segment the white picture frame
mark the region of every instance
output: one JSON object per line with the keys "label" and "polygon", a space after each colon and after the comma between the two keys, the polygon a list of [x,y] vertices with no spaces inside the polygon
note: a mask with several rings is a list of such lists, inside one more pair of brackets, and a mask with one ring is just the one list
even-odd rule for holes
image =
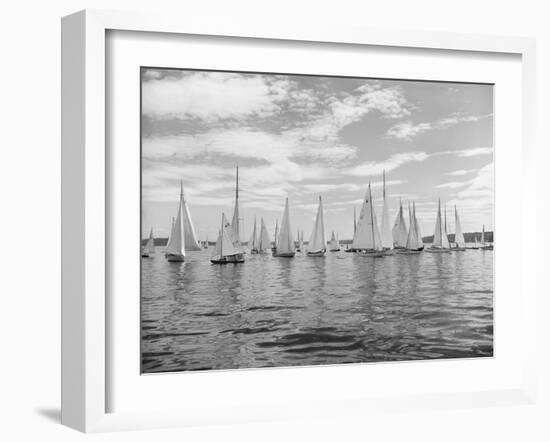
{"label": "white picture frame", "polygon": [[524,370],[521,385],[512,382],[508,388],[487,390],[479,389],[468,392],[399,396],[329,399],[315,403],[311,409],[297,406],[290,411],[276,407],[247,415],[246,406],[241,407],[241,414],[223,417],[200,413],[190,416],[184,412],[108,412],[107,397],[111,387],[107,374],[111,356],[107,340],[110,312],[107,294],[109,259],[106,246],[110,240],[107,220],[110,201],[107,170],[106,139],[107,98],[106,69],[106,32],[111,31],[136,31],[174,34],[282,40],[291,42],[336,43],[343,45],[368,45],[383,48],[397,47],[407,49],[421,48],[448,51],[473,51],[481,56],[485,53],[513,54],[521,57],[522,91],[522,132],[521,149],[523,186],[521,191],[522,219],[521,237],[517,242],[521,259],[521,315],[518,319],[527,337],[535,334],[536,299],[534,243],[520,240],[534,230],[536,199],[535,187],[534,164],[535,40],[526,38],[383,30],[317,24],[302,27],[280,24],[269,26],[244,21],[217,23],[195,17],[172,17],[138,13],[86,10],[63,18],[62,25],[62,339],[62,424],[87,432],[190,425],[224,422],[241,422],[283,418],[367,413],[377,410],[391,411],[495,405],[506,403],[533,403],[535,392],[534,339],[524,339],[526,349],[522,354]]}

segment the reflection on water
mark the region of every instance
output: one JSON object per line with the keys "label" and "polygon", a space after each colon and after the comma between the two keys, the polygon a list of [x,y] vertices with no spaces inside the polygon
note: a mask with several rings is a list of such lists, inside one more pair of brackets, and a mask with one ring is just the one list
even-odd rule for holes
{"label": "reflection on water", "polygon": [[245,264],[211,265],[208,251],[189,252],[185,263],[168,263],[158,249],[153,259],[142,259],[142,369],[144,373],[175,371],[306,365],[343,363],[493,356],[493,252],[477,250],[447,254],[396,255],[380,259],[360,257],[352,253],[331,253],[322,259],[298,255],[293,259],[274,258],[269,255],[247,255]]}

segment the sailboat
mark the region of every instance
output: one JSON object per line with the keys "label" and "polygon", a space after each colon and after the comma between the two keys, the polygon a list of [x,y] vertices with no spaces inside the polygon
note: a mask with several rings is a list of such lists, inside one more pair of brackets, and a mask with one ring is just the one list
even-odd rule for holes
{"label": "sailboat", "polygon": [[493,250],[493,244],[486,242],[485,233],[485,229],[483,224],[482,229],[481,242],[479,248],[482,250]]}
{"label": "sailboat", "polygon": [[261,220],[261,224],[258,245],[258,253],[266,253],[266,249],[267,250],[272,247],[271,246],[271,241],[264,221],[262,216]]}
{"label": "sailboat", "polygon": [[302,252],[304,251],[304,245],[303,236],[304,234],[303,230],[299,233],[299,244],[298,242],[299,251]]}
{"label": "sailboat", "polygon": [[300,235],[300,231],[301,230],[297,229],[297,235],[296,252],[301,252],[301,246]]}
{"label": "sailboat", "polygon": [[379,257],[384,257],[386,255],[383,249],[380,233],[373,205],[372,198],[371,186],[369,182],[367,194],[362,206],[357,227],[352,246],[356,253],[362,256]]}
{"label": "sailboat", "polygon": [[[354,206],[354,213],[353,232],[354,237],[357,229],[356,214],[356,209]],[[345,252],[354,252],[354,251],[353,247],[350,247],[348,243],[347,245],[347,249],[346,247]]]}
{"label": "sailboat", "polygon": [[215,247],[211,257],[211,263],[216,264],[241,263],[245,261],[244,256],[244,252],[239,242],[234,239],[234,230],[232,225],[228,221],[224,214],[222,214],[222,221]]}
{"label": "sailboat", "polygon": [[197,251],[202,250],[197,239],[193,223],[191,217],[190,213],[189,208],[186,201],[183,189],[183,182],[181,179],[180,184],[180,204],[182,204],[182,211],[184,231],[185,241],[185,251]]}
{"label": "sailboat", "polygon": [[317,212],[314,224],[310,238],[308,244],[307,251],[307,255],[314,257],[324,256],[326,251],[326,241],[325,236],[324,217],[322,199],[319,195],[319,203]]}
{"label": "sailboat", "polygon": [[391,254],[390,250],[393,249],[393,240],[388,209],[388,204],[386,196],[386,190],[385,169],[383,172],[383,204],[381,224],[380,229],[382,245],[383,249],[387,251]]}
{"label": "sailboat", "polygon": [[432,246],[428,248],[427,247],[426,251],[432,253],[450,253],[448,240],[444,227],[442,220],[441,213],[440,200],[438,200],[438,209],[437,214],[434,234]]}
{"label": "sailboat", "polygon": [[277,246],[278,230],[278,220],[276,220],[276,224],[275,228],[274,239],[272,249],[272,253],[274,254],[276,250]]}
{"label": "sailboat", "polygon": [[204,243],[204,249],[208,249],[209,245],[208,240],[208,236],[206,236],[206,239]]}
{"label": "sailboat", "polygon": [[280,257],[291,258],[295,256],[295,245],[291,230],[290,221],[290,216],[289,209],[288,198],[286,198],[284,211],[282,220],[281,227],[277,241],[275,250],[273,254],[274,257]]}
{"label": "sailboat", "polygon": [[394,249],[405,249],[407,241],[408,235],[408,231],[407,226],[404,219],[402,202],[400,200],[400,205],[398,213],[392,230],[393,243]]}
{"label": "sailboat", "polygon": [[465,251],[466,249],[465,244],[465,240],[462,231],[461,224],[457,210],[456,205],[454,206],[455,212],[455,230],[454,247],[451,248],[452,251]]}
{"label": "sailboat", "polygon": [[419,227],[418,221],[415,214],[415,206],[413,202],[413,208],[412,210],[409,202],[409,228],[406,245],[405,249],[398,250],[398,253],[403,254],[418,254],[422,252],[424,248],[422,238]]}
{"label": "sailboat", "polygon": [[239,169],[236,165],[236,180],[235,195],[235,199],[234,210],[231,224],[233,231],[233,235],[234,241],[237,241],[240,247],[240,229],[239,206],[238,202],[239,196]]}
{"label": "sailboat", "polygon": [[332,232],[331,239],[329,243],[329,251],[332,252],[336,252],[340,251],[340,245],[338,240],[333,230]]}
{"label": "sailboat", "polygon": [[150,257],[150,255],[154,254],[155,250],[153,232],[152,228],[151,227],[150,234],[147,241],[142,250],[141,255],[143,257]]}
{"label": "sailboat", "polygon": [[180,202],[176,218],[173,221],[172,227],[165,251],[165,258],[170,262],[183,262],[185,258],[185,235],[183,207],[183,199],[180,194]]}
{"label": "sailboat", "polygon": [[253,254],[259,253],[259,242],[257,232],[257,228],[256,217],[254,217],[254,223],[252,235],[249,241],[248,240],[248,245],[250,249],[250,252]]}
{"label": "sailboat", "polygon": [[480,249],[479,248],[479,245],[477,241],[477,235],[478,234],[474,233],[474,246],[470,248],[476,250]]}

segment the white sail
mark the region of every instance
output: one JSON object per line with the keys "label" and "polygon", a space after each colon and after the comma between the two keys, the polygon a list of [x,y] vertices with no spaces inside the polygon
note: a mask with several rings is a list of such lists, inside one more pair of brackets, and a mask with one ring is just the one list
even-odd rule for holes
{"label": "white sail", "polygon": [[357,227],[356,213],[356,209],[354,206],[354,222],[353,231],[354,235],[355,235]]}
{"label": "white sail", "polygon": [[304,248],[303,237],[303,230],[300,234],[300,232],[298,232],[299,244],[299,248],[302,252]]}
{"label": "white sail", "polygon": [[239,243],[235,240],[233,235],[234,231],[231,224],[228,221],[224,214],[222,214],[222,225],[216,246],[211,257],[215,259],[219,259],[222,257],[235,255],[243,253]]}
{"label": "white sail", "polygon": [[258,246],[258,241],[257,228],[256,217],[254,218],[254,222],[253,231],[250,240],[248,241],[248,245],[251,251],[258,251],[259,247]]}
{"label": "white sail", "polygon": [[333,230],[332,232],[331,239],[329,243],[329,249],[332,250],[338,250],[340,249],[340,245],[338,240]]}
{"label": "white sail", "polygon": [[274,242],[273,247],[276,248],[277,248],[278,231],[278,220],[276,220],[275,232],[274,237]]}
{"label": "white sail", "polygon": [[413,219],[416,232],[415,231],[417,238],[417,248],[419,249],[424,247],[423,239],[418,220],[416,216],[415,204],[413,201]]}
{"label": "white sail", "polygon": [[144,247],[144,252],[148,254],[152,254],[155,252],[154,239],[153,232],[152,228],[151,228],[149,237]]}
{"label": "white sail", "polygon": [[183,206],[183,220],[185,241],[185,245],[186,251],[195,251],[202,250],[197,240],[195,231],[193,223],[191,217],[189,209],[186,202],[183,190],[183,183],[184,182],[180,181],[180,200]]}
{"label": "white sail", "polygon": [[482,227],[482,231],[480,244],[481,246],[485,246],[486,245],[485,240],[485,233],[484,224]]}
{"label": "white sail", "polygon": [[461,224],[457,210],[455,204],[455,244],[459,247],[465,247],[465,240],[462,231]]}
{"label": "white sail", "polygon": [[324,219],[323,206],[321,196],[319,196],[319,204],[313,228],[309,241],[307,251],[313,253],[318,252],[322,252],[326,251],[326,243],[325,234]]}
{"label": "white sail", "polygon": [[356,232],[353,239],[352,248],[358,250],[374,250],[378,251],[382,250],[382,242],[376,216],[372,201],[371,187],[369,183],[368,191],[362,206]]}
{"label": "white sail", "polygon": [[400,201],[400,207],[392,230],[392,234],[394,247],[406,247],[408,232],[407,226],[404,219],[402,203]]}
{"label": "white sail", "polygon": [[165,253],[174,255],[178,255],[185,256],[185,242],[184,227],[183,202],[181,198],[180,200],[179,209],[174,223],[170,238],[165,250]]}
{"label": "white sail", "polygon": [[381,236],[382,244],[383,248],[389,249],[393,248],[393,242],[392,231],[390,225],[390,220],[388,208],[388,204],[386,196],[385,179],[385,169],[383,172],[383,204],[381,224]]}
{"label": "white sail", "polygon": [[267,249],[271,248],[271,241],[264,221],[262,216],[261,221],[261,226],[260,231],[259,242],[258,247],[259,251],[263,251]]}
{"label": "white sail", "polygon": [[238,165],[236,168],[236,181],[235,198],[235,202],[233,215],[231,224],[233,232],[234,241],[238,241],[240,245],[240,229],[239,206],[238,202],[239,194],[239,178]]}
{"label": "white sail", "polygon": [[167,239],[166,246],[167,247],[170,242],[171,238],[173,235],[173,233],[175,225],[175,219],[176,218],[172,217],[170,231],[169,235]]}
{"label": "white sail", "polygon": [[222,235],[222,230],[219,230],[217,240],[211,256],[214,258],[215,257],[221,257],[222,247],[223,238]]}
{"label": "white sail", "polygon": [[295,246],[294,241],[291,230],[290,221],[289,207],[288,202],[288,198],[286,198],[285,206],[281,226],[277,242],[277,253],[290,253],[295,251]]}
{"label": "white sail", "polygon": [[418,248],[418,237],[416,229],[416,223],[415,223],[413,211],[411,209],[410,202],[409,205],[409,228],[406,246],[407,249],[411,250]]}
{"label": "white sail", "polygon": [[449,248],[448,238],[447,237],[442,220],[441,212],[440,201],[438,201],[438,209],[436,219],[433,242],[431,247],[442,248]]}

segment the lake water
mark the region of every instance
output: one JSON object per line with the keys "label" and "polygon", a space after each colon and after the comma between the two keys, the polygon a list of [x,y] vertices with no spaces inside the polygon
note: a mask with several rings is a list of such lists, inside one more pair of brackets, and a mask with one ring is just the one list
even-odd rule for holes
{"label": "lake water", "polygon": [[375,259],[341,251],[329,253],[323,258],[308,257],[298,253],[294,259],[274,258],[270,255],[247,255],[245,264],[213,265],[209,262],[211,249],[199,252],[189,252],[185,263],[169,263],[163,258],[162,247],[158,247],[154,258],[142,258],[142,369],[144,373],[179,371],[413,360],[445,358],[482,357],[493,356],[493,251],[474,250],[444,254],[396,255]]}

